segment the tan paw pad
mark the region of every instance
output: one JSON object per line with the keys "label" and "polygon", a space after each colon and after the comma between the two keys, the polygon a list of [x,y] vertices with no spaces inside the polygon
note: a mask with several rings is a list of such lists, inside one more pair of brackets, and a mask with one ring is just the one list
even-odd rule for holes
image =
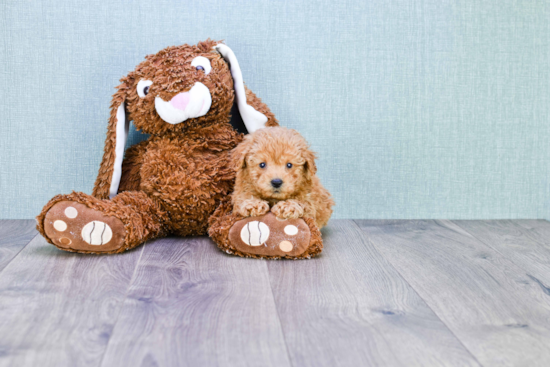
{"label": "tan paw pad", "polygon": [[103,245],[108,243],[111,239],[113,234],[110,226],[103,222],[99,221],[93,221],[86,224],[83,228],[81,232],[82,239],[91,245]]}
{"label": "tan paw pad", "polygon": [[285,225],[284,231],[287,235],[294,236],[298,233],[298,228],[296,226],[292,225],[287,225],[286,227]]}
{"label": "tan paw pad", "polygon": [[59,239],[59,241],[62,245],[66,246],[70,245],[72,241],[68,238],[67,237],[63,237]]}
{"label": "tan paw pad", "polygon": [[70,206],[66,208],[64,212],[67,218],[73,219],[77,217],[78,213],[77,209],[71,206]]}
{"label": "tan paw pad", "polygon": [[66,230],[67,229],[67,225],[64,221],[60,220],[56,220],[53,224],[53,226],[57,231],[62,232]]}
{"label": "tan paw pad", "polygon": [[293,247],[292,243],[288,241],[283,241],[279,244],[279,248],[284,252],[288,252],[292,251]]}
{"label": "tan paw pad", "polygon": [[241,240],[246,244],[250,246],[259,246],[263,244],[268,240],[270,232],[269,227],[264,223],[257,221],[251,221],[246,224],[242,229],[240,234],[241,236]]}

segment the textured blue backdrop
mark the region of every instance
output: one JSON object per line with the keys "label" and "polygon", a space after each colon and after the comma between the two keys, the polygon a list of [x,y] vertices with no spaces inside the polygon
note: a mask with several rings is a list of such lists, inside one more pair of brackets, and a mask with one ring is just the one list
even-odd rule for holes
{"label": "textured blue backdrop", "polygon": [[270,106],[284,125],[300,130],[320,155],[319,174],[337,201],[335,217],[376,218],[538,218],[550,215],[549,165],[550,151],[550,2],[497,0],[473,1],[418,0],[320,1],[136,1],[43,1],[3,0],[0,5],[0,78],[0,218],[29,218],[35,216],[52,195],[78,190],[90,193],[102,154],[110,98],[119,79],[146,56],[172,44],[195,43],[205,38],[224,39],[239,58],[247,84]]}

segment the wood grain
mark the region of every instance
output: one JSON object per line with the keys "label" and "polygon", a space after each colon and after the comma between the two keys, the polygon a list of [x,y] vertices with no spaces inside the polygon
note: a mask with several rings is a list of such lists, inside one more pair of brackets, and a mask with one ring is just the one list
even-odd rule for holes
{"label": "wood grain", "polygon": [[520,267],[526,271],[528,275],[542,286],[546,288],[550,287],[550,222],[543,220],[496,220],[491,221],[452,221],[465,230],[483,243],[497,251]]}
{"label": "wood grain", "polygon": [[109,366],[290,366],[288,357],[271,291],[265,260],[247,259],[226,255],[218,250],[212,241],[206,238],[166,238],[149,243],[145,250],[119,320],[115,329],[102,365]]}
{"label": "wood grain", "polygon": [[134,270],[142,248],[119,255],[97,256],[62,252],[46,242],[41,236],[36,236],[2,272],[0,278],[0,366],[99,366],[111,333],[118,316]]}
{"label": "wood grain", "polygon": [[376,250],[353,221],[333,220],[324,231],[325,250],[320,257],[305,261],[285,261],[267,262],[274,295],[293,366],[363,366],[370,365],[393,366],[410,366],[445,365],[454,366],[479,365],[475,359],[390,264]]}
{"label": "wood grain", "polygon": [[37,223],[33,220],[0,220],[0,272],[4,269],[21,250],[38,234],[38,232],[35,227]]}
{"label": "wood grain", "polygon": [[324,232],[325,250],[321,257],[302,261],[268,261],[238,258],[222,254],[208,238],[168,238],[155,241],[121,255],[96,256],[61,252],[36,235],[33,221],[0,221],[0,366],[178,366],[182,365],[225,366],[454,365],[519,366],[550,366],[550,223],[536,220],[502,221],[355,221],[331,221]]}
{"label": "wood grain", "polygon": [[546,291],[522,269],[500,253],[475,238],[451,221],[382,221],[361,220],[357,222],[376,247],[395,267],[435,312],[484,366],[550,366],[550,293]]}

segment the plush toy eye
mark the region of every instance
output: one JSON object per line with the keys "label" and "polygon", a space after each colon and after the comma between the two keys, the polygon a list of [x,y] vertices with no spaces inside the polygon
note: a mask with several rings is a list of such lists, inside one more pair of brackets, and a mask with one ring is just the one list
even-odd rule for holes
{"label": "plush toy eye", "polygon": [[266,167],[266,163],[264,162],[263,162],[259,164],[260,168],[265,168]]}
{"label": "plush toy eye", "polygon": [[287,163],[286,167],[287,165],[287,168],[292,168],[293,164],[292,166],[292,163]]}
{"label": "plush toy eye", "polygon": [[145,98],[145,97],[149,92],[150,87],[153,83],[152,81],[148,80],[140,80],[138,83],[137,88],[137,92],[140,98]]}
{"label": "plush toy eye", "polygon": [[209,74],[212,68],[210,62],[210,60],[205,57],[201,56],[200,56],[193,58],[191,65],[195,67],[197,71],[201,70],[207,75]]}

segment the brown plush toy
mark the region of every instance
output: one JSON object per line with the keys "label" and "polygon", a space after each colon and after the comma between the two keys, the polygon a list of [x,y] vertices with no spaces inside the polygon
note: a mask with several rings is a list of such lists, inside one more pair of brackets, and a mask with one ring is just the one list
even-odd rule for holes
{"label": "brown plush toy", "polygon": [[[235,172],[231,163],[231,151],[244,138],[230,123],[233,104],[249,132],[268,126],[277,126],[278,122],[267,106],[245,87],[237,59],[228,46],[208,39],[193,46],[187,45],[166,48],[154,55],[150,55],[122,80],[113,97],[103,158],[92,195],[76,192],[51,198],[37,218],[37,228],[47,241],[63,250],[84,253],[118,253],[135,247],[151,239],[173,234],[183,236],[209,234],[223,251],[243,256],[277,258],[282,257],[303,258],[318,254],[322,248],[320,232],[312,219],[293,219],[286,223],[278,220],[270,213],[261,217],[244,219],[231,212],[230,195],[234,186]],[[254,241],[237,240],[229,235],[231,231],[241,233],[243,227],[256,224],[259,229],[269,228],[269,239],[266,243],[267,230],[263,232],[262,246],[257,246]],[[130,120],[141,131],[151,135],[148,139],[124,151]],[[292,242],[292,250],[282,251],[278,244],[282,241]],[[287,225],[295,226],[298,230],[290,236],[284,230]]]}

